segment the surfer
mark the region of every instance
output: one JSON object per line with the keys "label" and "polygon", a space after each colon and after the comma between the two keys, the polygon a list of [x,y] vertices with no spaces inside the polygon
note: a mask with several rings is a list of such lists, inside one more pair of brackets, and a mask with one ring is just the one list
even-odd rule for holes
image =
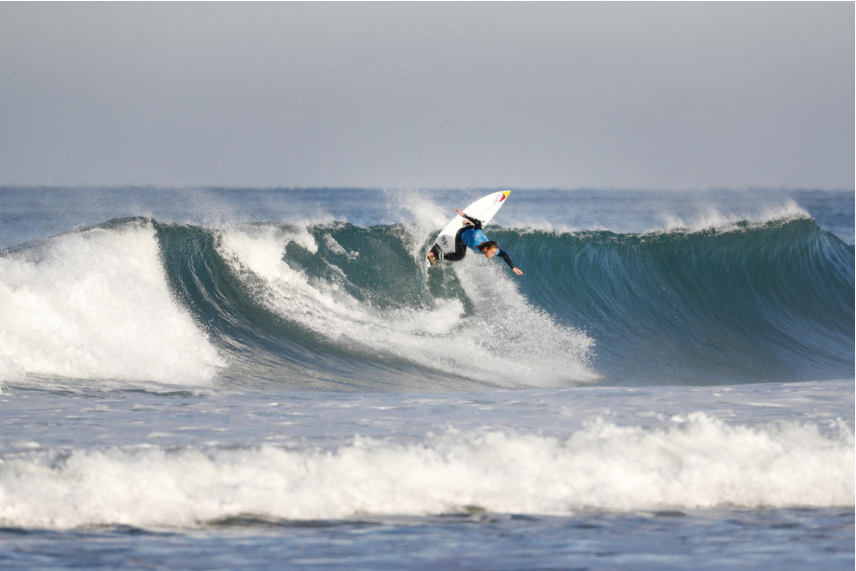
{"label": "surfer", "polygon": [[468,216],[458,208],[454,210],[465,219],[464,225],[455,235],[455,251],[441,255],[440,245],[435,245],[428,254],[429,261],[432,265],[438,262],[440,258],[450,261],[459,261],[464,258],[468,247],[490,259],[496,256],[502,257],[516,275],[522,275],[523,271],[515,267],[507,253],[501,250],[496,242],[487,239],[482,230],[482,221]]}

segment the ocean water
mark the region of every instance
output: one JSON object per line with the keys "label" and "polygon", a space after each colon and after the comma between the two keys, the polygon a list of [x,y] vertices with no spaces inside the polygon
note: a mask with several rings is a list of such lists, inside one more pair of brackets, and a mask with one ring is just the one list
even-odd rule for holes
{"label": "ocean water", "polygon": [[503,263],[475,257],[429,269],[423,257],[435,234],[458,208],[487,192],[347,189],[2,189],[0,193],[0,569],[284,569],[853,569],[854,557],[854,202],[853,192],[515,190],[487,231],[526,273],[515,277]]}

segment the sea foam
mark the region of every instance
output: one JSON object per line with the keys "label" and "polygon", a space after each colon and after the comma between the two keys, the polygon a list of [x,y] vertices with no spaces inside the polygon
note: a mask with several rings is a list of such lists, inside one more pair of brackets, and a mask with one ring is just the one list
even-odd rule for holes
{"label": "sea foam", "polygon": [[[430,306],[383,308],[355,296],[345,272],[332,261],[321,257],[317,240],[306,228],[285,229],[271,226],[255,226],[224,230],[218,238],[218,250],[255,298],[276,314],[325,337],[331,342],[351,350],[403,359],[425,367],[501,386],[553,386],[594,380],[599,377],[587,366],[593,343],[584,333],[560,324],[545,312],[536,308],[519,292],[502,262],[486,263],[472,255],[452,268],[475,310],[475,315],[468,315],[461,299],[435,298]],[[308,276],[284,261],[283,256],[291,242],[320,260],[330,271],[328,278]],[[423,252],[411,251],[417,265],[424,267]],[[367,253],[359,259],[368,265],[373,262]],[[382,268],[383,259],[374,263]]]}
{"label": "sea foam", "polygon": [[673,418],[652,429],[594,421],[566,437],[498,431],[450,431],[416,440],[398,441],[357,437],[333,449],[269,447],[199,449],[117,448],[66,453],[28,452],[0,462],[0,522],[6,526],[64,528],[92,525],[117,524],[151,527],[191,527],[238,515],[304,520],[393,515],[430,515],[479,511],[502,513],[567,515],[582,510],[632,511],[665,509],[853,506],[854,494],[854,443],[852,431],[842,422],[830,427],[807,424],[730,425],[702,412]]}
{"label": "sea foam", "polygon": [[225,363],[192,318],[171,296],[161,262],[154,228],[147,222],[132,222],[112,228],[98,228],[61,235],[36,245],[0,256],[0,380],[21,380],[28,374],[70,377],[81,379],[142,380],[187,385],[207,384]]}

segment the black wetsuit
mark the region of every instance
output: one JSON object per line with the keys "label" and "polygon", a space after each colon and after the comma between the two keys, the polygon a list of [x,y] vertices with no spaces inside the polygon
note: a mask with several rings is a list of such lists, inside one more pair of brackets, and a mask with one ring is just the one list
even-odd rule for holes
{"label": "black wetsuit", "polygon": [[[438,244],[431,249],[437,257],[442,256],[443,259],[450,261],[457,261],[462,260],[465,256],[467,251],[467,247],[462,238],[462,234],[467,231],[471,230],[475,231],[482,230],[482,221],[468,216],[464,217],[473,224],[464,226],[456,232],[455,241],[455,251],[443,254]],[[502,258],[508,265],[513,270],[515,267],[507,253],[499,249],[496,255]]]}

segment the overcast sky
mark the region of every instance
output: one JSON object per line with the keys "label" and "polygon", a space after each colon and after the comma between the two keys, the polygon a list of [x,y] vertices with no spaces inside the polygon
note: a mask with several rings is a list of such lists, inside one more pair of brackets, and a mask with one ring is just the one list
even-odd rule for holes
{"label": "overcast sky", "polygon": [[110,184],[283,186],[594,188],[656,188],[765,187],[854,189],[854,3],[729,3],[697,3],[457,3],[269,3],[256,4],[0,3],[0,185],[95,185]]}

